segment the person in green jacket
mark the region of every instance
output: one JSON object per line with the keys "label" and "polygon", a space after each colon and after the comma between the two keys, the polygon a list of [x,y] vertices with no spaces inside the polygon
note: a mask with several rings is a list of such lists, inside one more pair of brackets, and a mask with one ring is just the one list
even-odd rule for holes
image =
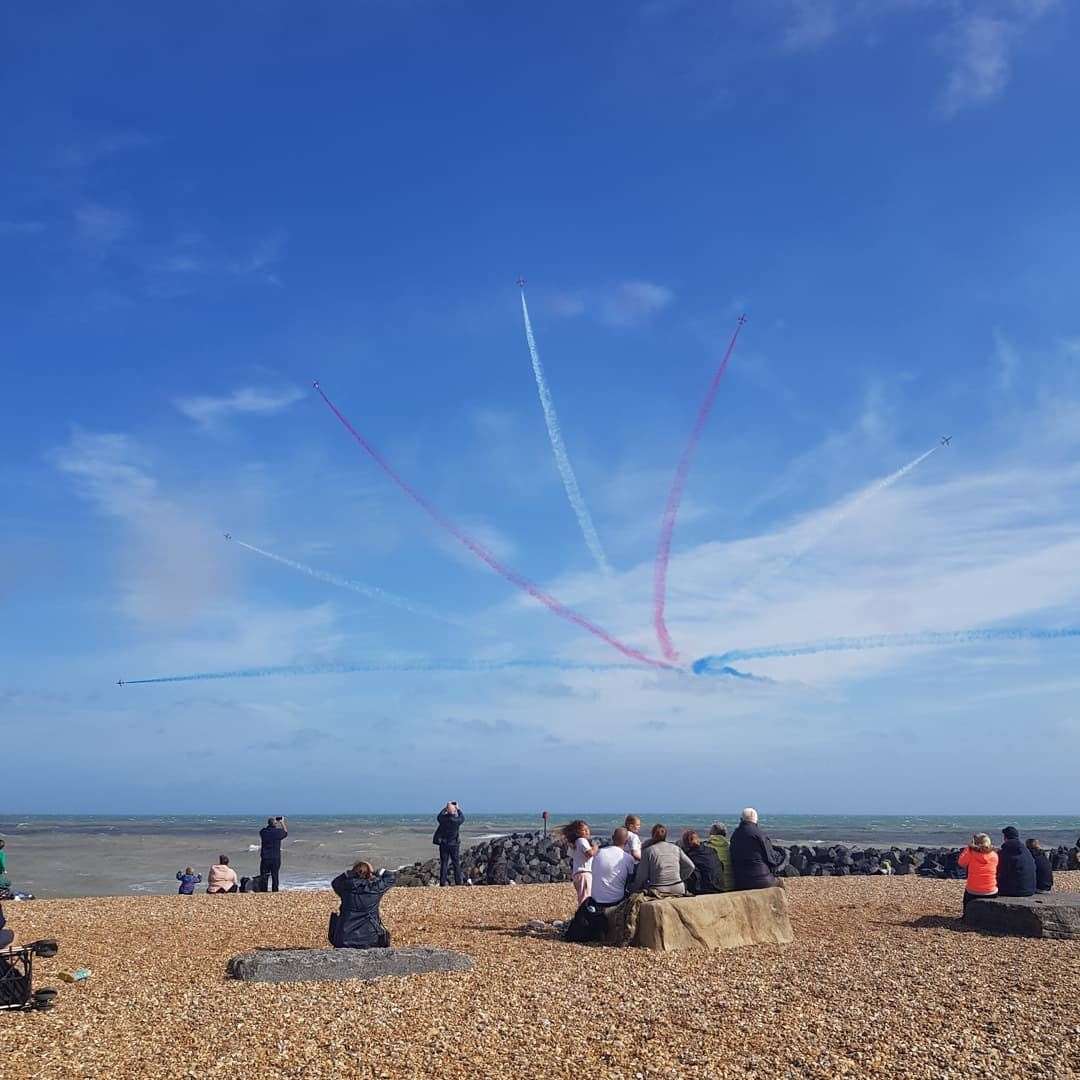
{"label": "person in green jacket", "polygon": [[707,842],[717,855],[722,871],[721,879],[723,886],[723,891],[734,891],[734,877],[726,826],[719,822],[714,822],[710,829],[710,834]]}

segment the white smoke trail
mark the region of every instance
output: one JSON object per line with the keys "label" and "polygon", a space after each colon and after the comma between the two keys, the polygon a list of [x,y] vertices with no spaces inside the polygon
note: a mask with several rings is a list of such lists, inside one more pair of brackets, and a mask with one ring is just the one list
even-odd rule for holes
{"label": "white smoke trail", "polygon": [[587,547],[601,570],[606,574],[610,574],[611,570],[567,454],[554,405],[534,337],[523,288],[521,298],[526,336],[536,383],[555,460],[569,502],[576,516]]}
{"label": "white smoke trail", "polygon": [[825,516],[819,527],[811,531],[795,548],[764,567],[742,586],[730,602],[730,606],[737,607],[757,585],[778,575],[789,568],[832,533],[846,520],[861,509],[867,502],[895,484],[935,452],[940,447],[936,445],[887,476],[867,486]]}
{"label": "white smoke trail", "polygon": [[230,536],[226,537],[239,546],[280,564],[291,568],[317,580],[357,593],[370,599],[385,603],[414,614],[429,618],[464,629],[476,629],[467,623],[444,615],[432,609],[380,588],[366,584],[331,573],[319,570],[298,562],[270,552]]}

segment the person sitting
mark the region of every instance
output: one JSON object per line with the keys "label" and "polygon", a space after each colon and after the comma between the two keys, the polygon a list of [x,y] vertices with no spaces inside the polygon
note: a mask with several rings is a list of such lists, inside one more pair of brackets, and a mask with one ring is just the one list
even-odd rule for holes
{"label": "person sitting", "polygon": [[3,912],[2,906],[0,906],[0,952],[12,948],[15,938],[15,933],[6,927],[6,921]]}
{"label": "person sitting", "polygon": [[350,870],[337,876],[331,883],[332,890],[341,898],[340,912],[330,918],[330,943],[336,948],[350,948],[363,949],[390,946],[390,937],[381,920],[379,908],[382,896],[395,884],[395,875],[383,869],[376,874],[371,864],[362,860],[355,863]]}
{"label": "person sitting", "polygon": [[710,832],[707,842],[717,855],[722,870],[721,883],[723,887],[722,891],[733,891],[735,887],[733,871],[731,861],[730,846],[726,826],[720,822],[714,822],[710,828]]}
{"label": "person sitting", "polygon": [[196,874],[190,866],[181,871],[177,871],[176,878],[180,883],[178,894],[183,895],[192,895],[195,889],[195,885],[202,882],[201,874]]}
{"label": "person sitting", "polygon": [[636,862],[640,860],[642,847],[640,836],[641,821],[640,817],[634,814],[630,814],[625,817],[624,826],[627,836],[624,846],[627,853],[631,855]]}
{"label": "person sitting", "polygon": [[239,891],[239,883],[236,873],[229,865],[229,856],[220,853],[218,863],[209,868],[207,893],[235,893]]}
{"label": "person sitting", "polygon": [[695,872],[688,883],[688,891],[693,895],[713,894],[723,892],[722,868],[715,852],[710,846],[702,843],[697,832],[693,830],[685,830],[682,839],[682,847],[695,868]]}
{"label": "person sitting", "polygon": [[628,883],[636,868],[636,863],[633,857],[625,848],[628,837],[628,830],[624,827],[618,827],[613,832],[611,845],[602,848],[592,856],[592,877],[591,898],[597,906],[604,908],[622,902],[626,895]]}
{"label": "person sitting", "polygon": [[971,843],[959,855],[958,866],[967,870],[967,879],[962,903],[965,910],[971,900],[995,896],[998,892],[997,877],[998,855],[994,850],[990,837],[984,833],[975,833]]}
{"label": "person sitting", "polygon": [[1036,872],[1035,863],[1031,853],[1020,840],[1018,830],[1010,825],[1003,830],[1003,842],[998,854],[997,879],[998,895],[1008,897],[1026,897],[1034,895],[1036,888]]}
{"label": "person sitting", "polygon": [[662,824],[655,824],[652,829],[651,842],[643,846],[641,858],[637,865],[631,885],[630,892],[648,891],[667,896],[682,896],[686,894],[686,882],[694,872],[694,864],[678,846],[667,841],[667,828]]}
{"label": "person sitting", "polygon": [[1053,871],[1048,857],[1037,839],[1030,838],[1026,840],[1025,845],[1032,856],[1035,865],[1036,877],[1036,892],[1050,892],[1053,888]]}
{"label": "person sitting", "polygon": [[778,886],[778,881],[773,872],[780,864],[780,859],[776,854],[770,841],[761,831],[758,825],[758,814],[755,808],[747,807],[742,811],[739,824],[731,837],[730,848],[735,888],[739,890],[761,889]]}

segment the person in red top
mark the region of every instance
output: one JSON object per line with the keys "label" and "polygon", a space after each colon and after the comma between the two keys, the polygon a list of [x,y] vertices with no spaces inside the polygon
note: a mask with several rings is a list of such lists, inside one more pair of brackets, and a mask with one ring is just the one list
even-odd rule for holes
{"label": "person in red top", "polygon": [[967,870],[967,879],[963,902],[965,908],[972,899],[985,898],[997,895],[997,872],[998,856],[988,835],[984,833],[977,833],[972,837],[972,842],[959,856],[958,865]]}

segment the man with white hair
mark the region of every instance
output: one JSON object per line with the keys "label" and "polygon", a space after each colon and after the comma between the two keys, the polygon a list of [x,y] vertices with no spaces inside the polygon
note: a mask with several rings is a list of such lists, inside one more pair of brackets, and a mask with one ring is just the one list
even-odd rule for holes
{"label": "man with white hair", "polygon": [[755,808],[747,807],[741,813],[739,826],[735,829],[730,842],[730,851],[736,889],[742,890],[775,887],[778,883],[773,871],[781,864],[770,841],[758,828],[758,814]]}

